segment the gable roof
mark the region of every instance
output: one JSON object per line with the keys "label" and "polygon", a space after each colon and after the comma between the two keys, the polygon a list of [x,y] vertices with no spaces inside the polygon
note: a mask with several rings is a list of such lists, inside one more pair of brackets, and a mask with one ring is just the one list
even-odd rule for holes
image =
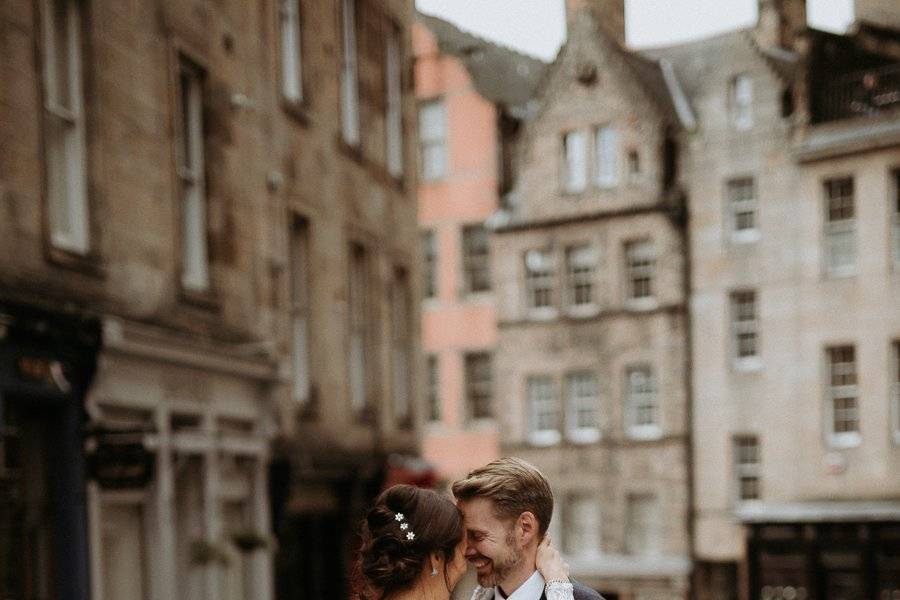
{"label": "gable roof", "polygon": [[524,109],[533,96],[547,66],[543,61],[489,41],[461,29],[443,19],[418,12],[417,19],[427,27],[435,36],[441,51],[458,57],[465,65],[477,90],[484,98],[514,111]]}

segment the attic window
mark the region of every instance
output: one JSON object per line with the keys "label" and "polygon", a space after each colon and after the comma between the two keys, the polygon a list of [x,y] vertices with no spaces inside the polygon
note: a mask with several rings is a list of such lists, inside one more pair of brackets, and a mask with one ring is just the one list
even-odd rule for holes
{"label": "attic window", "polygon": [[587,62],[582,62],[577,65],[575,70],[576,78],[580,83],[587,86],[596,83],[597,79],[597,69],[595,65]]}

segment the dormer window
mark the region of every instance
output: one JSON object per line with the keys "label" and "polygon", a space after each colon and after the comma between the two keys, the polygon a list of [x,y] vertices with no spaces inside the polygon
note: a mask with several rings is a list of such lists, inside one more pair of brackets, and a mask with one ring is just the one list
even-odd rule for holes
{"label": "dormer window", "polygon": [[596,153],[595,182],[600,188],[608,188],[616,186],[618,182],[618,162],[617,157],[618,137],[616,129],[610,125],[605,125],[597,128],[595,132],[595,149]]}
{"label": "dormer window", "polygon": [[588,157],[587,137],[584,131],[570,131],[563,136],[563,188],[566,193],[578,193],[584,191],[587,185]]}
{"label": "dormer window", "polygon": [[751,128],[753,123],[752,114],[752,100],[753,92],[752,81],[748,75],[744,74],[738,74],[732,80],[730,86],[730,111],[731,121],[734,127],[738,130],[747,130]]}

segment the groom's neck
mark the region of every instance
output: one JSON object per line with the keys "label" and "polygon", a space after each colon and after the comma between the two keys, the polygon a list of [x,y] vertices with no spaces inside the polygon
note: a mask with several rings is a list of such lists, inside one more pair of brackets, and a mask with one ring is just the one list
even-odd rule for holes
{"label": "groom's neck", "polygon": [[507,597],[512,594],[528,580],[536,570],[535,563],[535,556],[530,556],[528,559],[524,560],[514,569],[507,574],[502,581],[498,582],[498,587],[503,596]]}

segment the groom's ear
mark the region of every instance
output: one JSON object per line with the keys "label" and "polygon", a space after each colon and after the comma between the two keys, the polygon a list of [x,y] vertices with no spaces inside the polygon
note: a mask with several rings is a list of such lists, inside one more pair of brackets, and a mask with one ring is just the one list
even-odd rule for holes
{"label": "groom's ear", "polygon": [[521,542],[523,546],[530,544],[533,541],[539,541],[539,531],[538,522],[534,514],[529,511],[527,511],[520,514],[518,521],[519,531],[521,538]]}

